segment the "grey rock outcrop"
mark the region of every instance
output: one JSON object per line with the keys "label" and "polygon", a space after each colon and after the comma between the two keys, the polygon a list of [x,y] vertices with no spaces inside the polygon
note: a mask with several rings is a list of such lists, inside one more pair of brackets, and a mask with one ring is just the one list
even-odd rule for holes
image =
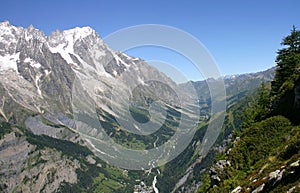
{"label": "grey rock outcrop", "polygon": [[77,182],[77,178],[76,169],[80,167],[79,163],[76,159],[72,160],[62,156],[60,153],[52,149],[47,148],[42,150],[36,150],[36,147],[28,142],[22,132],[16,128],[13,128],[13,131],[5,135],[0,141],[0,187],[2,192],[11,192],[15,191],[22,192],[57,192],[62,182],[67,182],[72,184]]}

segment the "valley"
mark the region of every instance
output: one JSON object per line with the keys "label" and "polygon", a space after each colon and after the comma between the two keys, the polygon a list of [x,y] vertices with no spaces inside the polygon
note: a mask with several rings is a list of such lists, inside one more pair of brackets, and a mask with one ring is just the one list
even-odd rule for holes
{"label": "valley", "polygon": [[[287,47],[278,52],[277,60],[278,66],[261,72],[244,74],[200,81],[191,81],[179,84],[143,60],[111,49],[103,41],[95,30],[89,27],[76,28],[62,31],[57,30],[47,36],[41,31],[31,26],[27,28],[13,26],[7,21],[0,24],[0,192],[7,192],[167,192],[276,192],[280,191],[296,192],[300,190],[299,173],[299,68],[300,32],[295,29],[282,42]],[[212,84],[217,92],[220,85],[225,87],[226,97],[221,91],[212,97]],[[221,108],[226,102],[226,109]],[[222,122],[222,128],[217,126]],[[292,37],[294,42],[290,43]]]}

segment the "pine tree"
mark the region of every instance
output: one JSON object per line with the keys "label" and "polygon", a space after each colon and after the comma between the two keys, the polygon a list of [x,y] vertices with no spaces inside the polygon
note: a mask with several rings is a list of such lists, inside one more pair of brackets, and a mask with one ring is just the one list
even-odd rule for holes
{"label": "pine tree", "polygon": [[300,109],[298,104],[299,102],[299,92],[296,97],[296,91],[299,90],[300,82],[300,32],[294,25],[290,34],[283,39],[281,43],[284,47],[277,52],[278,54],[276,60],[277,66],[274,80],[272,81],[271,94],[272,111],[272,115],[283,115],[289,118],[293,123],[300,124]]}
{"label": "pine tree", "polygon": [[286,85],[284,84],[285,82],[290,80],[291,81],[299,77],[294,75],[299,71],[300,63],[300,31],[296,29],[294,25],[292,31],[291,29],[291,34],[282,39],[281,45],[286,47],[279,50],[278,49],[277,55],[278,54],[276,59],[277,67],[275,77],[273,82],[272,83],[272,92],[271,90],[272,95],[278,95],[285,87],[282,86],[292,86],[290,85]]}

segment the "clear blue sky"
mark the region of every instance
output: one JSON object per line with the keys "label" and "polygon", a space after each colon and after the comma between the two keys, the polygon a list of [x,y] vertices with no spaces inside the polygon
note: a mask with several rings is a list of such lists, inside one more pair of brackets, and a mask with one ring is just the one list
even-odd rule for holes
{"label": "clear blue sky", "polygon": [[[234,0],[207,0],[203,1],[199,0],[182,1],[170,0],[108,0],[104,1],[100,0],[88,1],[60,1],[56,0],[48,1],[30,1],[2,0],[0,6],[0,21],[8,20],[14,25],[26,27],[31,24],[35,27],[42,30],[47,34],[56,29],[62,30],[72,28],[78,26],[91,26],[103,37],[117,30],[134,25],[143,24],[159,24],[170,25],[181,29],[193,35],[202,42],[214,57],[218,64],[221,74],[235,74],[260,71],[271,67],[275,65],[274,61],[277,49],[279,49],[281,39],[289,33],[293,24],[300,28],[300,0],[254,0],[250,1]],[[168,60],[175,65],[192,79],[195,80],[199,79],[199,75],[195,73],[193,69],[186,68],[183,60],[171,58],[166,54],[160,50],[153,50],[146,48],[145,49],[129,51],[129,53],[147,60],[151,59],[164,60]]]}

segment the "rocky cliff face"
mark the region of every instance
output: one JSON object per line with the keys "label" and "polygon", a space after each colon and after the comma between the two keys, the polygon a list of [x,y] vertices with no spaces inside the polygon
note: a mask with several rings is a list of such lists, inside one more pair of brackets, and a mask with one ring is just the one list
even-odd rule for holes
{"label": "rocky cliff face", "polygon": [[79,160],[72,160],[62,155],[59,152],[49,148],[38,150],[35,145],[30,144],[26,139],[22,131],[17,128],[12,128],[11,132],[4,135],[0,142],[0,164],[1,162],[0,176],[1,182],[0,187],[1,191],[10,192],[16,191],[27,192],[57,192],[62,182],[70,183],[73,184],[77,182],[77,178],[76,169],[80,167]]}

